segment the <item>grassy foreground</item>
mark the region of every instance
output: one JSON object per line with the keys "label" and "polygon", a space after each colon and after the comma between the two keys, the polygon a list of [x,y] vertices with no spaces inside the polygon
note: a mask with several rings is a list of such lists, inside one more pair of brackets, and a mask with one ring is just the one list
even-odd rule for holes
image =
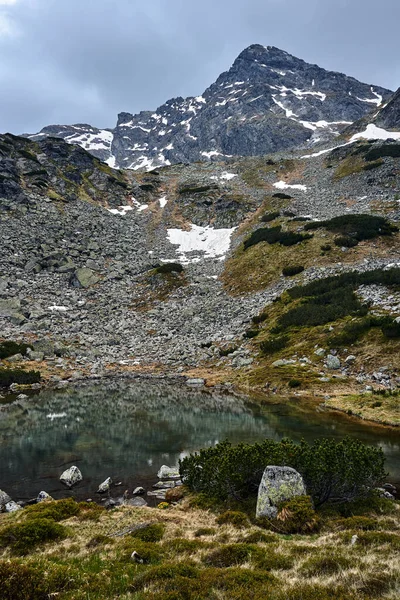
{"label": "grassy foreground", "polygon": [[[2,600],[43,600],[54,598],[61,600],[193,600],[200,599],[221,600],[251,598],[262,600],[345,600],[398,599],[400,595],[400,504],[380,499],[369,501],[367,507],[361,503],[320,514],[321,526],[319,532],[308,535],[289,535],[259,527],[243,513],[229,513],[221,518],[214,506],[212,512],[202,498],[186,497],[181,504],[164,509],[123,507],[107,512],[94,505],[75,504],[63,501],[48,503],[35,515],[35,507],[15,514],[0,516],[0,587]],[[33,531],[35,527],[49,530],[53,541],[40,541]],[[130,557],[135,550],[144,564],[137,564]],[[26,525],[37,524],[26,535]],[[25,529],[15,529],[24,524]]]}

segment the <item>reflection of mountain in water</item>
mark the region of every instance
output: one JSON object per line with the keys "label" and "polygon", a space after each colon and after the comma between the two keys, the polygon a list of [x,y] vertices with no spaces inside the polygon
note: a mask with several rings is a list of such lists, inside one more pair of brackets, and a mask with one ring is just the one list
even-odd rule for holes
{"label": "reflection of mountain in water", "polygon": [[122,480],[125,486],[154,483],[155,474],[161,464],[176,464],[181,455],[213,444],[227,438],[235,442],[245,441],[250,442],[268,437],[278,439],[287,436],[299,441],[302,437],[308,440],[323,436],[336,437],[354,435],[369,443],[384,445],[390,471],[400,480],[397,463],[400,455],[397,436],[382,429],[372,429],[341,416],[312,410],[302,411],[294,404],[276,404],[254,411],[241,399],[232,395],[219,395],[165,383],[147,382],[123,383],[119,382],[54,392],[44,392],[29,400],[2,407],[0,411],[0,486],[18,498],[34,495],[43,488],[57,496],[58,478],[65,465],[78,463],[84,475],[84,481],[78,490],[81,496],[93,495],[98,483],[108,476]]}

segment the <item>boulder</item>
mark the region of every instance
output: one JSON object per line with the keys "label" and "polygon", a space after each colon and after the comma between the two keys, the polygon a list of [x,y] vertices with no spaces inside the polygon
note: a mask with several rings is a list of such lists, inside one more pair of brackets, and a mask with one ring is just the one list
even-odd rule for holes
{"label": "boulder", "polygon": [[22,509],[22,507],[18,504],[12,500],[6,504],[5,507],[5,512],[8,513],[13,513],[18,511]]}
{"label": "boulder", "polygon": [[5,492],[1,490],[0,491],[0,511],[1,513],[4,509],[4,508],[7,503],[11,502],[11,497]]}
{"label": "boulder", "polygon": [[41,491],[38,495],[36,501],[38,503],[44,502],[47,501],[53,501],[54,499],[45,491]]}
{"label": "boulder", "polygon": [[124,499],[123,504],[126,505],[130,506],[137,507],[147,506],[147,502],[143,499],[145,498],[138,497],[136,497],[131,499],[125,500]]}
{"label": "boulder", "polygon": [[187,379],[186,384],[190,386],[201,386],[205,384],[205,380],[201,378],[189,378],[191,379]]}
{"label": "boulder", "polygon": [[178,467],[169,467],[165,465],[163,465],[159,470],[156,476],[160,479],[179,479],[180,477],[179,471]]}
{"label": "boulder", "polygon": [[330,354],[330,355],[327,356],[326,363],[327,368],[331,370],[336,370],[340,369],[341,365],[339,358]]}
{"label": "boulder", "polygon": [[60,481],[70,488],[80,482],[83,478],[81,472],[77,466],[71,466],[70,468],[63,472],[60,477]]}
{"label": "boulder", "polygon": [[142,495],[145,494],[145,490],[144,488],[139,486],[135,488],[132,494],[134,496]]}
{"label": "boulder", "polygon": [[346,365],[353,364],[356,360],[356,356],[354,355],[349,355],[345,360]]}
{"label": "boulder", "polygon": [[6,359],[8,362],[13,363],[19,362],[23,361],[23,357],[22,354],[18,353],[16,354],[11,356]]}
{"label": "boulder", "polygon": [[175,486],[175,482],[173,481],[160,481],[152,486],[155,488],[161,489],[165,489],[174,488]]}
{"label": "boulder", "polygon": [[100,281],[100,278],[95,274],[93,270],[87,267],[83,267],[76,270],[72,275],[70,279],[70,284],[72,287],[83,288],[88,288],[94,285]]}
{"label": "boulder", "polygon": [[170,489],[167,490],[165,498],[167,502],[177,502],[181,500],[184,497],[185,493],[185,488],[182,486],[178,487],[177,487]]}
{"label": "boulder", "polygon": [[[43,357],[53,357],[55,353],[54,344],[49,340],[45,338],[37,340],[33,345],[35,354],[36,353],[40,353],[40,356],[43,355]],[[29,352],[28,356],[31,356],[31,352]]]}
{"label": "boulder", "polygon": [[110,490],[110,487],[112,483],[112,481],[111,477],[108,477],[104,482],[100,484],[98,489],[97,492],[98,493],[104,493]]}
{"label": "boulder", "polygon": [[256,513],[257,518],[260,517],[275,518],[278,512],[277,506],[282,502],[289,500],[297,496],[306,495],[306,488],[302,477],[294,468],[283,466],[267,466],[264,472],[258,491],[258,495]]}

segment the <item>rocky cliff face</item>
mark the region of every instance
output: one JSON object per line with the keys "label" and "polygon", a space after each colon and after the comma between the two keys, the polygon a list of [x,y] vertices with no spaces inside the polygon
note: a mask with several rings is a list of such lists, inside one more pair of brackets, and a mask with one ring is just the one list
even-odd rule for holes
{"label": "rocky cliff face", "polygon": [[374,121],[377,126],[387,129],[395,129],[400,130],[400,87],[395,94],[389,102],[379,112]]}
{"label": "rocky cliff face", "polygon": [[231,156],[255,156],[327,140],[334,137],[350,124],[368,114],[390,98],[392,91],[362,83],[351,77],[309,64],[275,47],[252,45],[240,54],[229,71],[225,72],[200,96],[185,99],[180,97],[169,100],[154,112],[148,111],[135,115],[125,112],[119,114],[116,127],[112,130],[100,130],[87,125],[51,126],[30,137],[35,140],[48,136],[61,137],[70,143],[78,144],[113,167],[139,170],[177,163],[222,159]]}

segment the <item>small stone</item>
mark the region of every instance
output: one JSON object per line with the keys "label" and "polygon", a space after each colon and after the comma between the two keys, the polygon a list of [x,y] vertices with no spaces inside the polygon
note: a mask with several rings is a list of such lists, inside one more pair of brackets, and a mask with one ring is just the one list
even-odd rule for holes
{"label": "small stone", "polygon": [[111,477],[108,477],[104,482],[100,484],[98,489],[97,492],[98,493],[104,493],[110,490],[110,487],[112,483],[112,481]]}
{"label": "small stone", "polygon": [[201,378],[192,378],[186,380],[186,384],[190,386],[200,386],[205,384],[205,380]]}
{"label": "small stone", "polygon": [[336,370],[340,369],[341,365],[341,363],[338,357],[331,354],[327,356],[326,363],[327,368],[331,370]]}
{"label": "small stone", "polygon": [[21,400],[27,400],[28,398],[29,397],[25,394],[22,394],[22,393],[17,396],[17,400],[23,401]]}
{"label": "small stone", "polygon": [[292,359],[280,359],[274,362],[273,362],[271,366],[275,368],[276,367],[286,366],[289,365],[296,364],[296,361]]}
{"label": "small stone", "polygon": [[175,487],[175,482],[173,481],[161,481],[153,485],[154,488],[163,489],[167,489]]}
{"label": "small stone", "polygon": [[74,466],[71,466],[70,468],[63,472],[61,476],[60,477],[60,481],[62,482],[70,488],[77,484],[78,483],[83,479],[82,475],[78,467]]}
{"label": "small stone", "polygon": [[353,546],[354,545],[355,545],[358,539],[358,534],[357,536],[356,534],[352,536],[350,544]]}
{"label": "small stone", "polygon": [[348,364],[353,364],[356,360],[356,356],[354,355],[350,355],[345,359],[345,363]]}
{"label": "small stone", "polygon": [[53,501],[54,499],[45,491],[41,491],[38,495],[36,501],[38,503],[44,502],[47,501]]}
{"label": "small stone", "polygon": [[134,496],[142,495],[145,494],[145,490],[144,488],[139,486],[135,488],[132,494]]}
{"label": "small stone", "polygon": [[317,348],[319,349],[315,350],[314,354],[320,357],[324,357],[326,353],[325,349],[321,348]]}
{"label": "small stone", "polygon": [[20,353],[16,354],[7,358],[6,360],[9,362],[13,363],[23,361],[23,357],[22,354],[18,354]]}
{"label": "small stone", "polygon": [[137,497],[126,500],[124,500],[124,505],[130,506],[137,507],[147,506],[147,502],[141,497]]}

